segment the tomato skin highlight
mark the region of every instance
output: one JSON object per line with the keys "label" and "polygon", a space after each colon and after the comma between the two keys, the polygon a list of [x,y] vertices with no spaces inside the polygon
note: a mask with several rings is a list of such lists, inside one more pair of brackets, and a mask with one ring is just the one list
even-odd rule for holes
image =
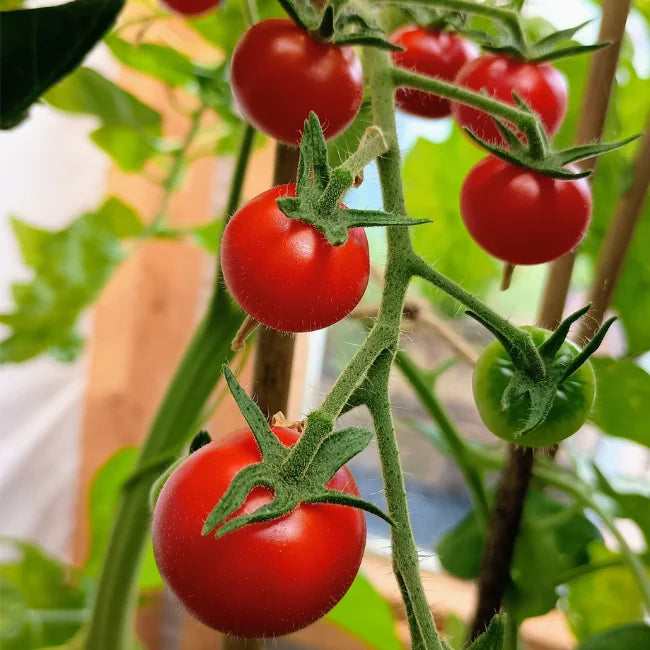
{"label": "tomato skin highlight", "polygon": [[495,157],[487,157],[478,163],[465,178],[460,195],[460,212],[469,233],[481,247],[495,257],[514,265],[528,265],[549,262],[567,253],[577,246],[586,234],[592,216],[592,199],[590,185],[585,178],[565,181],[551,178],[527,169],[516,166]]}
{"label": "tomato skin highlight", "polygon": [[[474,398],[480,415],[486,427],[499,438],[518,445],[533,447],[547,447],[566,439],[578,430],[586,421],[595,401],[596,389],[596,379],[592,364],[588,361],[563,383],[558,390],[551,410],[543,423],[517,439],[514,434],[526,421],[528,414],[528,397],[523,397],[515,401],[507,411],[501,409],[501,398],[515,369],[513,362],[501,343],[494,341],[481,354],[474,370],[472,383]],[[570,341],[565,341],[558,353],[557,359],[566,359],[567,363],[578,355],[580,348]],[[550,331],[537,327],[523,327],[531,334],[536,345],[540,345],[551,335]]]}
{"label": "tomato skin highlight", "polygon": [[181,15],[190,16],[198,16],[208,12],[216,8],[220,5],[221,0],[161,0],[162,6],[171,11]]}
{"label": "tomato skin highlight", "polygon": [[291,145],[299,145],[305,121],[313,110],[319,118],[326,138],[333,138],[347,128],[359,112],[363,95],[363,74],[360,61],[351,48],[319,42],[288,19],[268,19],[255,24],[242,37],[235,48],[231,62],[231,86],[235,100],[245,118],[256,128],[279,141]]}
{"label": "tomato skin highlight", "polygon": [[[264,523],[253,524],[218,539],[211,533],[202,537],[201,530],[207,516],[226,490],[233,478],[242,468],[260,461],[261,457],[250,429],[241,429],[221,437],[192,454],[173,472],[160,493],[153,516],[153,542],[156,561],[166,583],[194,617],[212,628],[241,638],[260,638],[284,635],[309,625],[327,613],[346,593],[359,569],[366,541],[366,527],[363,511],[350,507],[326,504],[303,504],[284,517]],[[250,513],[271,500],[271,492],[259,486],[253,490],[236,514]],[[335,474],[327,487],[358,495],[356,483],[345,466]],[[294,430],[272,426],[273,432],[285,446],[292,446],[299,437]]]}
{"label": "tomato skin highlight", "polygon": [[[390,37],[390,41],[406,49],[401,52],[391,52],[391,58],[396,66],[445,81],[453,81],[461,68],[470,60],[477,56],[477,50],[472,43],[454,33],[430,30],[413,25],[408,25],[399,29]],[[405,88],[398,88],[395,95],[396,105],[404,111],[414,115],[430,118],[439,118],[451,115],[451,106],[449,100],[431,93]]]}
{"label": "tomato skin highlight", "polygon": [[370,266],[367,238],[363,228],[350,228],[347,242],[340,246],[332,246],[322,234],[309,224],[286,217],[277,206],[276,199],[283,196],[295,196],[295,184],[272,187],[245,205],[233,215],[224,232],[221,245],[221,262],[224,280],[231,294],[245,311],[260,322],[275,329],[292,332],[313,331],[336,323],[353,310],[362,298],[368,283]]}
{"label": "tomato skin highlight", "polygon": [[[515,105],[512,93],[515,92],[539,117],[548,135],[554,135],[558,130],[567,111],[567,86],[563,75],[551,65],[520,61],[504,56],[485,54],[467,63],[460,71],[455,81],[459,85],[479,93],[484,88],[488,95],[496,99]],[[456,102],[452,102],[452,110],[455,118],[459,125],[469,129],[476,135],[482,139],[501,146],[505,143],[492,118],[486,113]]]}

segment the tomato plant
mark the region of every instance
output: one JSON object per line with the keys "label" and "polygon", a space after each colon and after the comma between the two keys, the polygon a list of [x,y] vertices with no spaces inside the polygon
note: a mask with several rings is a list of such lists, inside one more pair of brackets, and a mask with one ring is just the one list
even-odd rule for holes
{"label": "tomato plant", "polygon": [[[387,523],[395,581],[414,649],[427,650],[465,646],[465,639],[441,640],[422,579],[402,463],[409,455],[409,441],[398,450],[392,368],[399,367],[432,423],[414,417],[414,425],[457,465],[471,498],[472,512],[448,535],[442,566],[459,578],[478,578],[478,604],[468,647],[503,650],[504,619],[493,614],[505,607],[509,623],[507,643],[519,646],[518,628],[525,619],[556,609],[560,592],[574,623],[585,614],[576,580],[599,582],[604,571],[624,572],[635,594],[622,597],[625,613],[606,611],[618,625],[638,621],[650,607],[648,571],[614,519],[632,518],[650,544],[643,489],[621,493],[594,461],[581,457],[579,469],[529,449],[554,445],[589,422],[604,431],[649,446],[643,406],[650,398],[648,375],[636,359],[650,347],[645,319],[650,292],[643,235],[631,242],[647,190],[648,135],[633,162],[623,150],[599,163],[592,189],[587,180],[594,158],[629,142],[600,143],[629,3],[604,2],[602,33],[614,44],[596,58],[553,67],[551,61],[592,52],[605,44],[578,45],[572,38],[581,26],[558,30],[521,12],[522,1],[499,3],[464,0],[318,2],[298,0],[171,1],[177,12],[189,16],[220,5],[214,15],[182,22],[145,3],[133,17],[119,18],[125,0],[72,0],[65,4],[4,11],[0,23],[2,129],[17,125],[39,97],[55,110],[90,116],[98,122],[91,139],[125,173],[142,174],[152,188],[152,220],[115,196],[55,232],[12,219],[24,263],[34,276],[11,287],[13,311],[0,317],[9,334],[0,344],[0,362],[19,362],[45,353],[71,361],[82,349],[76,322],[126,255],[149,238],[199,243],[212,255],[221,246],[207,309],[162,401],[142,449],[113,459],[91,487],[92,550],[83,566],[73,571],[26,544],[14,544],[23,557],[0,567],[0,586],[15,620],[1,630],[10,650],[127,650],[138,645],[131,630],[138,595],[167,584],[194,617],[232,637],[274,637],[303,628],[324,615],[369,648],[400,648],[391,609],[376,592],[367,600],[357,574],[365,546],[364,510]],[[299,423],[285,427],[267,423],[269,414],[287,410],[294,337],[283,334],[327,327],[351,314],[351,322],[327,334],[340,373]],[[194,160],[233,154],[231,188],[222,215],[198,226],[178,223],[173,200]],[[452,358],[430,369],[414,359],[437,357],[443,345],[465,362],[444,392],[470,399],[469,378],[474,366],[475,431],[485,426],[509,445],[479,443],[457,425],[437,390]],[[554,261],[541,303],[538,327],[520,327],[538,302],[531,289],[541,269],[517,270],[507,315],[495,310],[498,265],[472,243],[512,266]],[[610,122],[632,132],[641,128],[643,81],[626,46]],[[374,439],[386,511],[361,496],[347,467]],[[223,377],[247,427],[206,443],[206,432],[190,440],[223,400],[218,378]],[[152,86],[127,73],[119,86],[91,68],[76,68],[107,30],[105,44],[120,64],[152,79]],[[247,176],[248,162],[257,144],[255,128],[277,140],[273,186]],[[395,105],[423,117],[452,114],[490,156],[476,165],[476,148],[456,130],[396,119]],[[591,359],[613,324],[609,308],[622,319],[624,359]],[[372,290],[359,308],[370,277],[367,227],[385,228],[386,246],[374,261]],[[463,340],[465,313],[497,340],[478,356],[474,342]],[[578,297],[593,274],[592,307],[586,306],[561,319],[569,289]],[[250,340],[257,342],[250,397],[234,377],[245,365]],[[574,628],[581,641],[604,627],[601,610]],[[343,414],[364,407],[373,429],[341,425]],[[562,493],[562,501],[526,494],[530,479]],[[163,310],[147,333],[161,349],[168,321]],[[152,502],[154,555],[145,555],[146,571],[139,577]],[[572,250],[580,248],[580,285],[571,286]],[[258,182],[257,197],[241,206],[244,183]],[[417,339],[430,327],[436,347],[423,353]],[[605,641],[613,646],[639,632],[628,628]],[[406,353],[403,320],[416,321]],[[602,530],[615,539],[616,552],[602,546]],[[437,315],[440,294],[455,307]],[[566,112],[569,117],[559,137],[551,140]],[[363,178],[369,164],[376,163],[377,177]],[[581,247],[593,210],[595,226]],[[411,145],[413,132],[432,140]],[[475,44],[493,53],[474,58]],[[266,328],[247,339],[259,320]],[[493,500],[494,472],[502,474]],[[35,581],[33,566],[47,578]],[[140,441],[139,430],[123,437]]]}
{"label": "tomato plant", "polygon": [[[460,70],[466,63],[477,56],[476,48],[471,42],[451,32],[428,29],[408,24],[396,31],[391,37],[391,42],[404,48],[402,52],[392,52],[392,58],[395,65],[427,75],[452,82]],[[421,91],[399,88],[396,91],[396,103],[399,108],[409,113],[423,117],[436,118],[444,117],[451,114],[450,100]]]}
{"label": "tomato plant", "polygon": [[187,16],[197,16],[208,12],[216,8],[220,5],[221,0],[161,0],[163,5],[176,13]]}
{"label": "tomato plant", "polygon": [[[482,91],[505,102],[514,104],[513,92],[517,94],[539,117],[548,135],[554,135],[559,128],[566,112],[567,104],[567,86],[562,74],[550,64],[545,63],[541,64],[514,59],[503,55],[485,54],[468,62],[459,72],[456,78],[456,83],[464,87],[477,91]],[[469,129],[480,138],[501,145],[504,141],[492,118],[486,113],[460,103],[453,103],[452,107],[455,118],[459,125]]]}
{"label": "tomato plant", "polygon": [[538,264],[551,261],[570,251],[578,245],[586,233],[592,215],[592,197],[588,182],[584,179],[565,181],[551,178],[489,156],[477,164],[466,177],[461,190],[460,203],[461,216],[470,234],[483,249],[499,259],[515,265]]}
{"label": "tomato plant", "polygon": [[278,197],[295,196],[295,185],[284,185],[270,189],[243,206],[231,219],[223,235],[221,247],[221,262],[225,281],[228,289],[246,312],[267,326],[284,331],[310,331],[326,327],[342,319],[358,304],[364,293],[369,279],[369,253],[366,235],[362,228],[350,229],[347,242],[340,246],[333,246],[313,226],[285,216],[276,204]]}
{"label": "tomato plant", "polygon": [[352,49],[318,41],[292,22],[284,19],[269,19],[256,24],[248,30],[237,44],[231,62],[231,81],[233,95],[244,117],[257,128],[268,135],[290,145],[299,144],[304,122],[313,110],[320,119],[327,138],[333,138],[348,127],[360,109],[363,93],[363,76],[360,61]]}
{"label": "tomato plant", "polygon": [[[348,590],[358,571],[365,545],[366,531],[364,515],[360,510],[330,504],[304,504],[281,519],[251,525],[217,539],[214,534],[201,535],[206,517],[222,496],[237,473],[260,460],[260,454],[250,429],[242,429],[223,436],[192,454],[173,472],[160,493],[153,516],[154,553],[163,578],[189,611],[202,622],[218,630],[240,637],[272,637],[290,633],[312,623],[330,610]],[[251,513],[270,501],[269,490],[258,486],[248,496],[236,514]],[[328,483],[328,487],[359,495],[350,471],[342,467]],[[285,427],[273,427],[272,431],[285,446],[296,443],[299,434]]]}
{"label": "tomato plant", "polygon": [[[473,375],[473,393],[480,416],[490,431],[501,438],[510,442],[533,447],[546,447],[557,443],[575,433],[586,421],[592,409],[595,397],[595,375],[591,363],[587,362],[558,387],[550,410],[543,423],[521,437],[516,435],[526,421],[530,404],[526,395],[519,397],[506,409],[502,404],[502,399],[516,366],[500,342],[495,341],[484,350],[478,360]],[[579,354],[580,348],[571,342],[565,340],[556,358],[559,363],[567,364]],[[552,333],[541,328],[528,328],[536,344],[542,344]]]}

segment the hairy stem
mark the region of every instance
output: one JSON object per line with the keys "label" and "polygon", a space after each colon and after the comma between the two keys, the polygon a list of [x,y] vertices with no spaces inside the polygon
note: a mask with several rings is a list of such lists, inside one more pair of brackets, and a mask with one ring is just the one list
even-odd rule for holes
{"label": "hairy stem", "polygon": [[487,95],[469,90],[437,78],[426,76],[400,68],[395,68],[392,75],[394,86],[412,88],[431,93],[487,112],[491,115],[501,118],[516,125],[526,136],[530,149],[531,155],[535,158],[542,158],[546,150],[546,146],[538,120],[533,114],[501,101],[491,98]]}
{"label": "hairy stem", "polygon": [[519,22],[518,13],[512,9],[503,7],[496,6],[490,3],[478,3],[472,0],[380,0],[383,1],[388,1],[394,4],[415,5],[422,4],[428,7],[434,7],[460,11],[461,12],[489,17],[500,22],[510,31],[514,41],[523,50],[525,46],[525,38]]}

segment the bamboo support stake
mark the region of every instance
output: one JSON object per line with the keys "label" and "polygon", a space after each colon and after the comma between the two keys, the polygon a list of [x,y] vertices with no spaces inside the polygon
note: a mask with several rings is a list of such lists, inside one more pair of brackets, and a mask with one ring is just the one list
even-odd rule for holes
{"label": "bamboo support stake", "polygon": [[[625,26],[630,7],[631,0],[604,0],[598,41],[611,43],[608,47],[601,49],[592,54],[585,91],[582,100],[581,112],[575,138],[576,146],[600,140],[603,132],[618,60],[625,30]],[[569,289],[576,253],[572,251],[551,264],[541,309],[538,321],[540,326],[549,329],[555,329],[561,320]],[[584,170],[595,168],[596,159],[591,157],[578,164]]]}
{"label": "bamboo support stake", "polygon": [[602,244],[596,269],[596,276],[590,296],[591,309],[581,320],[575,339],[583,344],[590,340],[601,325],[606,311],[610,305],[619,276],[637,224],[648,196],[648,190],[650,183],[650,114],[649,112],[644,136],[639,148],[634,165],[632,183],[628,190],[619,200]]}
{"label": "bamboo support stake", "polygon": [[[532,450],[523,451],[511,445],[506,465],[502,471],[498,490],[484,546],[479,577],[479,596],[476,616],[472,625],[471,638],[476,638],[485,630],[493,615],[501,609],[502,600],[510,580],[510,567],[514,550],[514,546],[522,515],[534,460]],[[576,137],[576,145],[601,140],[631,0],[604,0],[599,40],[609,42],[610,46],[594,53],[591,60]],[[538,325],[553,330],[560,322],[568,293],[576,253],[569,253],[552,264],[538,321]],[[594,169],[595,159],[588,159],[581,164],[583,169]]]}

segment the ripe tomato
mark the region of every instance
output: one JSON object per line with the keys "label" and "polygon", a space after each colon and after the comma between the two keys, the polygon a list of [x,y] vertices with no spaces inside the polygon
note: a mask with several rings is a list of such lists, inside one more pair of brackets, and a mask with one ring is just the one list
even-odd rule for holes
{"label": "ripe tomato", "polygon": [[[522,446],[543,447],[555,444],[575,433],[585,422],[593,406],[596,390],[596,381],[592,364],[588,361],[562,383],[557,391],[553,405],[546,419],[542,424],[518,439],[514,435],[527,420],[529,403],[527,395],[518,399],[505,412],[501,406],[501,398],[516,368],[510,357],[499,341],[495,341],[486,348],[479,358],[473,373],[473,394],[480,416],[488,429],[502,439]],[[556,358],[567,363],[577,356],[580,350],[573,342],[565,341]],[[540,345],[551,335],[550,331],[537,327],[527,327],[536,345]]]}
{"label": "ripe tomato", "polygon": [[290,145],[299,144],[305,121],[313,110],[319,118],[326,138],[334,137],[346,129],[358,113],[363,96],[363,76],[360,61],[352,49],[317,41],[288,19],[269,19],[256,24],[247,31],[235,47],[231,62],[231,85],[234,97],[244,117],[259,130],[280,141]]}
{"label": "ripe tomato", "polygon": [[276,199],[283,196],[295,196],[295,185],[282,185],[266,191],[245,205],[233,215],[224,232],[221,245],[221,262],[224,279],[229,291],[245,311],[263,324],[279,330],[296,332],[320,329],[339,321],[352,311],[364,294],[369,279],[369,255],[367,239],[363,228],[351,228],[347,242],[340,246],[332,246],[322,234],[311,225],[285,216],[277,206]]}
{"label": "ripe tomato", "polygon": [[[559,128],[567,110],[567,87],[563,75],[551,65],[520,61],[504,56],[497,56],[485,54],[467,63],[460,71],[455,81],[459,85],[475,91],[485,90],[490,96],[508,103],[514,104],[513,91],[537,114],[549,135],[555,134]],[[452,101],[452,110],[455,118],[460,125],[469,129],[476,135],[485,140],[503,146],[504,141],[495,124],[488,114]]]}
{"label": "ripe tomato", "polygon": [[592,207],[591,189],[586,179],[564,181],[551,178],[527,169],[516,166],[495,157],[486,157],[470,171],[461,188],[460,203],[461,216],[471,236],[485,250],[495,257],[515,265],[539,264],[553,260],[572,250],[584,237],[591,219]]}
{"label": "ripe tomato", "polygon": [[[155,557],[163,579],[194,617],[208,626],[237,637],[256,638],[284,635],[311,624],[330,610],[346,593],[358,571],[365,546],[366,530],[364,512],[350,507],[326,504],[303,504],[284,517],[264,523],[252,524],[218,539],[211,533],[202,537],[201,530],[206,518],[241,469],[262,460],[250,429],[241,429],[219,438],[192,454],[173,472],[160,493],[153,516],[153,543]],[[272,500],[271,491],[258,486],[249,495],[236,515],[252,512]],[[333,477],[327,487],[358,495],[356,484],[347,468],[342,468]],[[292,446],[299,436],[294,430],[273,426],[272,431],[285,446]]]}
{"label": "ripe tomato", "polygon": [[196,16],[207,12],[215,8],[220,4],[221,0],[162,0],[163,6],[179,14],[189,16]]}
{"label": "ripe tomato", "polygon": [[[477,51],[472,43],[452,33],[441,31],[435,31],[408,24],[396,31],[390,38],[391,42],[404,48],[404,51],[390,53],[395,66],[447,81],[453,81],[461,68],[470,60],[477,56]],[[396,103],[399,108],[409,113],[423,117],[436,118],[444,117],[451,114],[451,107],[448,100],[431,93],[399,87],[396,92]]]}

